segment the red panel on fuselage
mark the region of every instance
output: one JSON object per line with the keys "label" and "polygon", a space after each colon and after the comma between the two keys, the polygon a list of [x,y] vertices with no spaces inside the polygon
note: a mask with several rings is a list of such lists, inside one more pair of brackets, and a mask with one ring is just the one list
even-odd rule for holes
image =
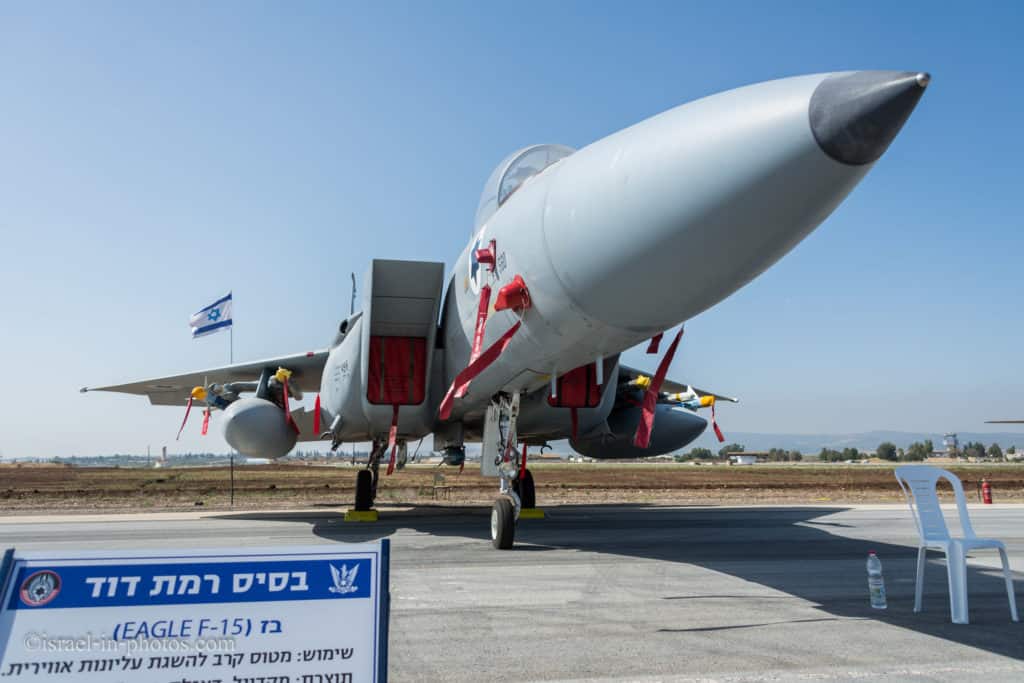
{"label": "red panel on fuselage", "polygon": [[555,407],[586,408],[593,408],[600,404],[600,388],[597,383],[595,363],[573,369],[557,379],[557,396],[548,398],[549,404]]}
{"label": "red panel on fuselage", "polygon": [[396,337],[370,336],[369,375],[367,385],[367,400],[373,404],[398,405],[411,405],[423,403],[425,392],[426,339],[417,337]]}

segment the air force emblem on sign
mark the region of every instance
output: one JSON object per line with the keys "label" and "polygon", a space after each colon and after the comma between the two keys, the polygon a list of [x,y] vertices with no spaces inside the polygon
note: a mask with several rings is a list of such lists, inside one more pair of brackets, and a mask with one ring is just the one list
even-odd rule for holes
{"label": "air force emblem on sign", "polygon": [[60,577],[54,572],[49,570],[43,570],[32,574],[23,581],[19,592],[22,602],[28,606],[33,607],[41,606],[53,600],[59,592],[61,587]]}
{"label": "air force emblem on sign", "polygon": [[346,565],[341,565],[340,569],[331,564],[330,567],[334,585],[329,590],[330,592],[341,595],[352,593],[358,590],[355,585],[355,581],[359,567],[358,563],[349,571]]}

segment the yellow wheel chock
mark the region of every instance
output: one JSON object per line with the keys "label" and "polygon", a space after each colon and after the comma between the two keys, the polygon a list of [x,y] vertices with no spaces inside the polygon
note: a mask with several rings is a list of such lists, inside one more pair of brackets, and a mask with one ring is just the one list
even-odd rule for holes
{"label": "yellow wheel chock", "polygon": [[373,509],[365,511],[356,510],[352,509],[345,512],[344,521],[349,522],[374,522],[379,521],[379,516],[378,511]]}

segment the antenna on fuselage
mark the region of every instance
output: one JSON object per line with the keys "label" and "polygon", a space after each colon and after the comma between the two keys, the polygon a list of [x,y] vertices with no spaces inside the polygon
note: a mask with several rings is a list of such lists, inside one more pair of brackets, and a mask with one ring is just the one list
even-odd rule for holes
{"label": "antenna on fuselage", "polygon": [[353,271],[351,274],[352,287],[351,290],[350,315],[354,315],[354,311],[356,296],[356,281],[355,274]]}

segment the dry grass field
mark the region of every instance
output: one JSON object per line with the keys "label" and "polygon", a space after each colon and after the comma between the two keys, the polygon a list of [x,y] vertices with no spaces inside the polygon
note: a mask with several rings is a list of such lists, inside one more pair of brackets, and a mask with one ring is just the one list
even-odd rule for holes
{"label": "dry grass field", "polygon": [[[638,502],[664,504],[793,504],[899,502],[902,498],[889,465],[763,465],[749,466],[650,464],[539,464],[533,467],[539,505],[596,502]],[[65,512],[175,510],[203,508],[226,509],[230,504],[229,468],[221,467],[154,469],[122,468],[77,468],[49,465],[0,465],[0,514],[27,512]],[[351,505],[356,468],[297,463],[235,467],[235,508],[274,509],[316,506],[336,506],[343,509]],[[474,466],[467,466],[461,476],[456,469],[416,464],[381,480],[379,503],[490,504],[496,492],[496,480],[481,478]],[[995,502],[1024,502],[1024,465],[999,464],[951,467],[962,479],[969,496],[977,497],[977,485],[983,476],[992,483]],[[443,482],[434,482],[438,474],[443,474]]]}

